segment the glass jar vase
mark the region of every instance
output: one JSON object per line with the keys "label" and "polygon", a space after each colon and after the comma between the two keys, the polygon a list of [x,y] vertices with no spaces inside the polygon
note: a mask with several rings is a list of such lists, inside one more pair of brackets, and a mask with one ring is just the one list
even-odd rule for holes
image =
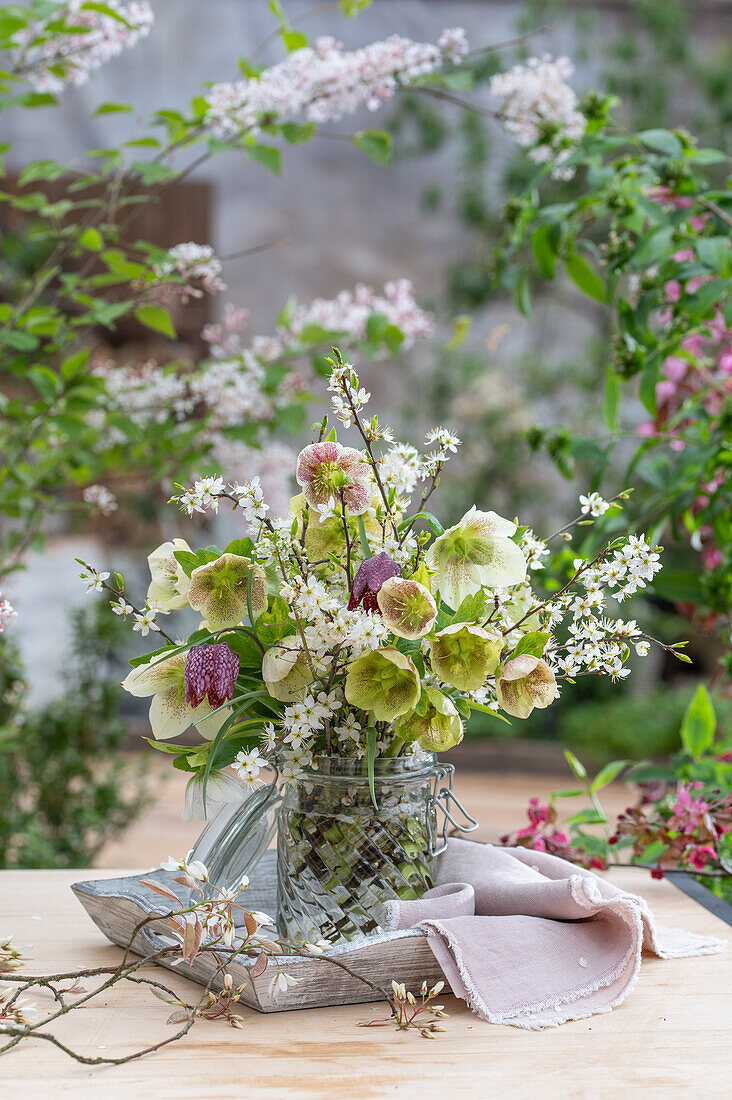
{"label": "glass jar vase", "polygon": [[[299,778],[278,787],[276,773],[270,784],[252,793],[240,804],[224,804],[204,829],[189,857],[207,864],[212,897],[221,889],[233,890],[245,874],[251,874],[277,831],[277,901],[279,934],[295,944],[326,939],[333,944],[380,932],[384,901],[417,898],[432,885],[433,861],[447,844],[447,825],[460,832],[472,832],[478,825],[452,793],[453,765],[437,761],[433,753],[419,752],[405,756],[375,759],[373,799],[365,760],[333,756],[318,756]],[[274,867],[260,876],[259,889],[274,901]],[[469,824],[461,824],[451,810],[457,810]],[[444,818],[438,838],[438,806]]]}
{"label": "glass jar vase", "polygon": [[279,812],[278,835],[278,918],[280,935],[288,940],[314,942],[323,939],[336,943],[379,932],[383,903],[389,900],[417,898],[432,885],[433,860],[437,847],[436,785],[446,771],[429,752],[405,757],[377,758],[374,765],[374,806],[365,760],[331,756],[318,757],[297,782],[287,786]]}

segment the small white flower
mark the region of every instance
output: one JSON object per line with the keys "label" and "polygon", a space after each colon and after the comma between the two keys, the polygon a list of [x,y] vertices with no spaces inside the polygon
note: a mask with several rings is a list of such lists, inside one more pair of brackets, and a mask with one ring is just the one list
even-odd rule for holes
{"label": "small white flower", "polygon": [[141,613],[135,613],[135,622],[133,625],[133,630],[140,633],[143,637],[147,636],[151,629],[156,630],[155,620],[158,613],[158,609],[149,608]]}
{"label": "small white flower", "polygon": [[87,592],[98,591],[102,591],[104,587],[104,583],[110,576],[109,572],[102,572],[94,571],[88,574],[82,572],[79,577],[87,582]]}
{"label": "small white flower", "polygon": [[588,514],[596,518],[602,516],[610,507],[610,503],[606,502],[597,492],[593,492],[588,495],[580,495],[579,500],[581,507],[581,512],[584,516]]}
{"label": "small white flower", "polygon": [[120,616],[126,617],[134,612],[134,608],[123,599],[125,598],[121,598],[116,601],[112,601],[110,605],[114,614]]}
{"label": "small white flower", "polygon": [[269,988],[270,995],[276,998],[281,993],[283,993],[293,986],[297,984],[297,980],[289,974],[282,970],[278,970],[273,977],[270,983]]}

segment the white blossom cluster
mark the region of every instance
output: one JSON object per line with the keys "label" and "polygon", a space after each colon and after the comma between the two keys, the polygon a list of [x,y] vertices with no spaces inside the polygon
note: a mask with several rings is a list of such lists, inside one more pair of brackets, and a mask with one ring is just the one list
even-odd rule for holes
{"label": "white blossom cluster", "polygon": [[218,360],[204,364],[201,370],[190,378],[189,389],[192,400],[201,402],[208,413],[210,429],[215,430],[231,426],[237,426],[254,421],[265,422],[273,416],[275,405],[264,389],[264,368],[250,353],[240,359]]}
{"label": "white blossom cluster", "polygon": [[267,517],[269,505],[265,502],[259,476],[254,476],[250,481],[243,483],[232,483],[229,487],[229,491],[236,499],[236,506],[243,514],[246,524],[251,527],[260,525]]}
{"label": "white blossom cluster", "polygon": [[329,380],[328,389],[331,395],[331,403],[335,417],[346,427],[350,427],[356,423],[356,416],[360,414],[370,400],[371,394],[359,385],[359,381],[353,367],[350,363],[344,363],[333,367]]}
{"label": "white blossom cluster", "polygon": [[[379,476],[386,487],[395,489],[398,497],[404,497],[402,503],[406,505],[418,482],[437,476],[452,453],[456,453],[461,441],[457,435],[444,427],[438,426],[425,433],[425,444],[435,445],[435,449],[424,455],[420,455],[417,449],[411,445],[395,441],[391,429],[379,426],[375,420],[375,427],[366,422],[365,429],[370,441],[379,440],[392,445],[377,460]],[[371,396],[361,385],[351,363],[344,363],[333,367],[328,384],[333,412],[337,420],[346,427],[351,427],[361,415]]]}
{"label": "white blossom cluster", "polygon": [[567,82],[574,70],[568,57],[554,58],[547,54],[540,58],[534,57],[504,73],[496,74],[490,81],[490,91],[501,100],[499,111],[505,128],[521,146],[529,149],[529,156],[537,163],[553,162],[552,177],[558,179],[571,179],[575,169],[565,164],[576,144],[583,135],[587,120],[577,108],[577,95]]}
{"label": "white blossom cluster", "polygon": [[[161,367],[154,359],[139,363],[118,365],[112,358],[104,358],[94,364],[93,373],[103,379],[110,399],[109,410],[119,410],[141,427],[164,422],[172,415],[177,419],[183,419],[191,414],[195,403],[190,391],[186,376]],[[94,416],[103,422],[105,418],[104,411],[96,410]]]}
{"label": "white blossom cluster", "polygon": [[[176,274],[186,283],[186,296],[201,297],[204,291],[213,294],[226,290],[226,284],[221,280],[222,262],[215,254],[212,246],[198,244],[194,242],[185,242],[172,247],[168,252],[167,258],[154,268],[160,278]],[[191,284],[200,282],[203,290]]]}
{"label": "white blossom cluster", "polygon": [[196,480],[192,488],[172,498],[180,503],[181,508],[190,516],[197,512],[203,514],[209,507],[214,513],[218,513],[220,495],[226,491],[223,477],[219,475],[211,475]]}
{"label": "white blossom cluster", "polygon": [[299,617],[307,623],[303,631],[306,645],[312,658],[316,671],[328,673],[331,661],[330,652],[335,649],[355,657],[369,650],[375,649],[386,642],[389,631],[382,618],[362,609],[348,610],[346,606],[348,596],[344,586],[340,586],[331,582],[328,586],[313,576],[295,576],[289,583],[281,585],[281,593]]}
{"label": "white blossom cluster", "polygon": [[398,328],[403,336],[402,348],[409,349],[417,340],[430,337],[434,330],[434,317],[417,306],[413,284],[408,279],[400,278],[386,283],[380,293],[365,284],[359,284],[352,290],[343,290],[333,299],[318,298],[309,303],[293,303],[273,335],[256,335],[249,345],[245,336],[248,314],[246,310],[228,303],[224,308],[220,322],[207,325],[202,332],[203,339],[210,345],[212,357],[219,359],[241,356],[250,351],[261,361],[267,363],[277,360],[304,340],[309,327],[313,326],[341,334],[341,341],[358,341],[366,339],[368,318],[374,314],[383,315],[389,324]]}
{"label": "white blossom cluster", "polygon": [[[145,0],[126,2],[119,0],[106,0],[107,6],[122,18],[118,19],[109,14],[84,8],[84,0],[70,0],[44,17],[34,21],[14,36],[15,48],[10,52],[13,69],[24,76],[36,91],[54,94],[61,92],[67,83],[77,86],[84,84],[92,73],[128,47],[133,46],[150,32],[154,19],[151,4]],[[77,30],[59,31],[53,27],[61,19]]]}
{"label": "white blossom cluster", "polygon": [[17,616],[17,614],[8,600],[0,597],[0,632],[3,632],[4,628],[4,623],[8,620]]}
{"label": "white blossom cluster", "polygon": [[332,36],[315,39],[314,45],[293,51],[282,61],[247,79],[213,85],[207,97],[206,122],[217,136],[225,139],[258,132],[264,121],[286,122],[304,114],[308,120],[319,123],[337,120],[364,107],[373,111],[393,97],[398,88],[439,69],[447,61],[459,62],[468,50],[464,31],[455,28],[444,31],[437,45],[417,43],[397,35],[353,51],[345,51]]}
{"label": "white blossom cluster", "polygon": [[82,495],[84,502],[88,504],[94,508],[104,516],[110,516],[117,510],[118,506],[117,500],[114,494],[107,488],[100,484],[95,484],[89,486],[84,489]]}
{"label": "white blossom cluster", "polygon": [[521,548],[524,553],[529,568],[533,571],[542,570],[546,567],[542,559],[547,556],[550,552],[546,542],[537,537],[533,531],[529,527],[523,534],[520,544]]}
{"label": "white blossom cluster", "polygon": [[[213,442],[224,428],[251,423],[265,424],[271,420],[277,408],[290,402],[295,389],[283,383],[274,393],[265,392],[263,367],[250,353],[241,359],[204,362],[197,371],[179,372],[172,366],[158,364],[155,360],[132,364],[117,364],[111,359],[100,360],[93,368],[95,374],[104,379],[108,396],[107,411],[122,413],[140,427],[166,423],[170,418],[184,423],[195,415],[205,416],[208,422],[202,430],[202,438]],[[125,436],[113,425],[107,425],[103,445],[125,441]],[[106,426],[107,412],[97,409],[89,415],[89,422],[99,429]]]}
{"label": "white blossom cluster", "polygon": [[630,669],[623,663],[627,657],[627,643],[632,642],[638,655],[646,656],[650,647],[634,619],[629,621],[601,619],[591,615],[577,618],[569,625],[570,641],[563,647],[559,647],[558,654],[553,661],[554,666],[566,676],[573,677],[583,673],[598,673],[607,675],[614,681],[624,678],[630,674]]}

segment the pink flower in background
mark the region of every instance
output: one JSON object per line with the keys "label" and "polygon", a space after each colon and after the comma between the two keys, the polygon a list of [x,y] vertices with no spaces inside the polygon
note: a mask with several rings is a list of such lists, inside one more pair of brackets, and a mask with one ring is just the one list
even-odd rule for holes
{"label": "pink flower in background", "polygon": [[694,784],[682,786],[678,789],[676,802],[672,808],[673,816],[669,822],[670,828],[688,835],[695,833],[709,811],[709,805],[705,800],[692,797]]}
{"label": "pink flower in background", "polygon": [[4,621],[17,616],[17,614],[8,600],[0,598],[0,632],[3,632],[4,628]]}
{"label": "pink flower in background", "polygon": [[688,850],[688,857],[689,861],[695,869],[702,871],[705,869],[707,862],[715,862],[717,858],[717,854],[711,845],[699,845]]}

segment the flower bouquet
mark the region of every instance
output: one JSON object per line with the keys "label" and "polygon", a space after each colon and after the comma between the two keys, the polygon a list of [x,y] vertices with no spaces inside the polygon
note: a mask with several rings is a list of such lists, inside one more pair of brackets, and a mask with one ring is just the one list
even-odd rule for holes
{"label": "flower bouquet", "polygon": [[[426,507],[460,439],[441,426],[427,433],[428,454],[395,439],[389,426],[363,412],[369,399],[352,366],[334,349],[329,387],[336,422],[358,433],[359,447],[343,446],[326,416],[297,458],[295,476],[300,489],[286,516],[271,516],[258,482],[226,484],[220,476],[205,476],[173,498],[189,516],[217,511],[226,503],[241,516],[244,533],[227,546],[193,549],[179,537],[150,554],[151,582],[144,607],[129,603],[123,579],[84,565],[89,587],[114,593],[113,609],[144,635],[157,631],[165,645],[136,660],[122,687],[135,696],[149,696],[153,747],[174,756],[174,766],[190,774],[183,816],[213,817],[195,851],[219,885],[237,881],[266,843],[278,818],[279,931],[294,940],[348,939],[379,929],[379,906],[390,898],[418,896],[431,885],[437,841],[437,785],[450,769],[434,756],[459,744],[472,710],[506,721],[552,705],[563,683],[588,674],[626,677],[631,646],[643,656],[652,641],[635,622],[603,617],[606,597],[621,601],[645,586],[660,568],[658,550],[636,534],[615,538],[590,560],[565,552],[558,556],[563,573],[535,592],[531,577],[541,577],[550,548],[519,522],[473,507],[447,530]],[[622,506],[593,495],[581,498],[582,514],[551,537],[569,542],[574,528]],[[183,608],[198,612],[201,623],[187,639],[173,638],[161,626],[163,617]],[[172,741],[194,725],[203,739],[189,745]],[[274,768],[275,780],[265,783],[266,768]]]}

